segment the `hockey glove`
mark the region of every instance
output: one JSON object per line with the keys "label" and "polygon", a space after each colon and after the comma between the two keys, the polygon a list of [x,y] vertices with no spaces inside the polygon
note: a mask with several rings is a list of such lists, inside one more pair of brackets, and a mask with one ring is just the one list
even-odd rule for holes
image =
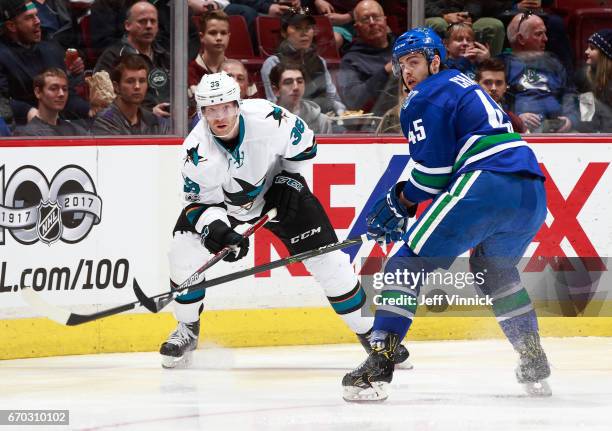
{"label": "hockey glove", "polygon": [[368,238],[373,239],[381,244],[393,242],[400,240],[407,227],[407,219],[414,216],[417,208],[416,204],[408,208],[400,202],[399,196],[404,187],[405,182],[400,182],[395,185],[382,197],[375,203],[372,209],[368,214],[366,220],[368,228],[367,233]]}
{"label": "hockey glove", "polygon": [[214,254],[219,253],[225,246],[233,246],[234,250],[229,253],[223,260],[230,262],[234,262],[242,258],[248,253],[249,247],[249,239],[243,237],[228,226],[222,220],[216,220],[205,226],[202,232],[202,240],[204,245],[208,251]]}
{"label": "hockey glove", "polygon": [[277,213],[276,220],[282,223],[291,222],[297,215],[301,198],[309,192],[304,178],[300,174],[287,172],[283,170],[273,178],[272,185],[264,196],[266,202],[264,208],[264,213],[272,208],[277,208]]}

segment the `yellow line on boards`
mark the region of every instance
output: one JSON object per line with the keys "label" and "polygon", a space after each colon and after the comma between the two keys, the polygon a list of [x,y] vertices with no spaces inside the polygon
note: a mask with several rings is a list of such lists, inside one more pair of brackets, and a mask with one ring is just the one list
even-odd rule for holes
{"label": "yellow line on boards", "polygon": [[[9,359],[82,354],[141,351],[155,351],[176,325],[171,313],[154,314],[125,314],[74,327],[66,327],[42,318],[0,320],[0,359]],[[202,316],[202,332],[201,343],[211,342],[220,346],[235,347],[348,343],[356,342],[355,337],[330,307],[294,308],[206,311]],[[417,317],[408,335],[408,340],[444,340],[498,338],[503,336],[494,317]],[[539,320],[542,335],[558,337],[583,336],[612,336],[612,317],[546,317]]]}

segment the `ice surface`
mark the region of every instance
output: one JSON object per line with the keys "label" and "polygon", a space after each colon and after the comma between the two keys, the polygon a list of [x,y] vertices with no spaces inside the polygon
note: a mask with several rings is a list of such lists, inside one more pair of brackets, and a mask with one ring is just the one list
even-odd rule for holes
{"label": "ice surface", "polygon": [[[225,349],[203,346],[196,353],[194,367],[188,370],[162,370],[157,353],[112,354],[0,361],[0,409],[70,409],[70,427],[13,427],[18,430],[179,430],[343,430],[357,431],[368,430],[485,430],[489,431],[516,430],[612,430],[612,338],[584,338],[544,339],[543,344],[552,363],[553,374],[549,380],[553,390],[552,398],[536,399],[526,397],[513,375],[516,357],[508,343],[502,340],[427,342],[408,342],[414,370],[397,370],[387,402],[371,404],[350,404],[342,401],[340,382],[343,374],[359,364],[365,356],[359,345],[340,345],[264,348]],[[0,431],[11,429],[0,425]]]}

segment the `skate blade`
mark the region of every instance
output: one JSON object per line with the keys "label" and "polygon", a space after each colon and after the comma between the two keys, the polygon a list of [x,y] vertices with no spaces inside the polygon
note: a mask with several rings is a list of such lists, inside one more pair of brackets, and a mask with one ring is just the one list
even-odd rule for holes
{"label": "skate blade", "polygon": [[411,370],[415,367],[414,366],[408,359],[403,362],[398,364],[395,364],[395,369],[410,370]]}
{"label": "skate blade", "polygon": [[553,394],[550,386],[546,380],[544,380],[537,382],[529,382],[523,384],[525,390],[528,396],[533,397],[549,397]]}
{"label": "skate blade", "polygon": [[192,358],[193,352],[189,351],[184,354],[184,355],[180,357],[176,357],[161,355],[162,359],[162,367],[166,369],[182,369],[189,368],[192,362]]}
{"label": "skate blade", "polygon": [[353,386],[343,386],[343,399],[348,402],[381,402],[387,399],[388,395],[387,391],[388,383],[384,382],[373,382],[369,388],[361,388]]}

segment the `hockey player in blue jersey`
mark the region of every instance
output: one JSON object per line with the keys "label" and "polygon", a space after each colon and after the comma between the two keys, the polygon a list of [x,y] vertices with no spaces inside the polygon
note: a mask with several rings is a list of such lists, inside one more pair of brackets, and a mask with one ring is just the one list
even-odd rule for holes
{"label": "hockey player in blue jersey", "polygon": [[[509,118],[481,87],[457,70],[443,69],[445,50],[440,38],[429,28],[415,28],[405,33],[395,41],[392,58],[394,71],[410,92],[401,109],[400,120],[403,133],[409,141],[409,150],[413,164],[408,181],[398,183],[376,202],[367,218],[369,236],[380,241],[404,241],[402,247],[385,265],[385,274],[430,272],[437,268],[449,268],[455,257],[473,248],[470,264],[472,271],[486,274],[481,290],[493,299],[493,310],[504,333],[520,357],[515,376],[531,395],[550,396],[550,388],[545,380],[551,374],[548,362],[540,343],[537,320],[529,295],[521,284],[516,265],[543,222],[547,213],[543,176],[532,151],[518,134],[514,133]],[[343,378],[344,399],[348,401],[383,400],[387,398],[386,387],[393,377],[393,349],[405,336],[415,315],[420,283],[407,284],[404,279],[383,286],[370,341],[373,350],[362,364]],[[431,205],[405,233],[407,219],[415,214],[417,204],[433,198]]]}

